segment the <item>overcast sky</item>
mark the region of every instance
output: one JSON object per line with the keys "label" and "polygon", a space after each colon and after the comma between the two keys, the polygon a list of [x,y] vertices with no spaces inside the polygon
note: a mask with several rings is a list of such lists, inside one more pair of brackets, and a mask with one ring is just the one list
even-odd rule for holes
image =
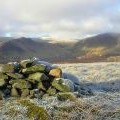
{"label": "overcast sky", "polygon": [[0,35],[3,36],[34,36],[48,35],[57,37],[58,38],[79,38],[88,36],[100,33],[109,32],[119,32],[120,30],[120,0],[0,0]]}

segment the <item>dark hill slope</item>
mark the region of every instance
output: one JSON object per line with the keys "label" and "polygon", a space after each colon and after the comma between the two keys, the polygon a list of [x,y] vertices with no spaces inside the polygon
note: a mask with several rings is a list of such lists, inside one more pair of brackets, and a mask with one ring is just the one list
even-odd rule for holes
{"label": "dark hill slope", "polygon": [[60,46],[62,45],[57,44],[53,44],[42,40],[40,41],[35,41],[29,38],[18,38],[20,39],[15,39],[5,42],[0,45],[0,55],[5,57],[8,58],[12,59],[13,57],[13,59],[18,58],[18,59],[20,58],[24,59],[22,58],[34,57],[34,56],[38,57],[42,59],[50,60],[50,61],[64,58],[67,54],[68,57],[69,55],[70,54],[68,50],[63,47]]}
{"label": "dark hill slope", "polygon": [[80,56],[85,55],[91,52],[91,54],[97,52],[98,52],[98,56],[100,54],[109,55],[107,54],[116,55],[120,55],[120,34],[106,33],[108,34],[102,34],[92,37],[81,40],[74,45],[73,49],[77,56]]}

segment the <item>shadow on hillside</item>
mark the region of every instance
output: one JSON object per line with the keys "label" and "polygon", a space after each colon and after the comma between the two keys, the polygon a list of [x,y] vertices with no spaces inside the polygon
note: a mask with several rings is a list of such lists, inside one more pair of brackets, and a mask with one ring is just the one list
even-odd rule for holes
{"label": "shadow on hillside", "polygon": [[77,84],[86,89],[89,89],[94,92],[120,92],[120,80],[116,80],[108,81],[104,82],[106,81],[100,82],[94,82],[90,81],[92,82],[89,82],[85,83],[87,82],[83,83],[85,82],[80,82],[80,81],[75,75],[68,73],[63,73],[63,77],[66,79],[69,79],[73,82]]}
{"label": "shadow on hillside", "polygon": [[74,83],[78,85],[80,85],[80,81],[79,80],[75,75],[68,73],[63,73],[63,78],[68,79],[69,79]]}
{"label": "shadow on hillside", "polygon": [[106,81],[102,82],[95,82],[85,83],[81,83],[82,86],[86,88],[87,86],[87,88],[92,90],[94,92],[120,92],[120,80],[114,80],[112,81],[108,81],[104,82]]}

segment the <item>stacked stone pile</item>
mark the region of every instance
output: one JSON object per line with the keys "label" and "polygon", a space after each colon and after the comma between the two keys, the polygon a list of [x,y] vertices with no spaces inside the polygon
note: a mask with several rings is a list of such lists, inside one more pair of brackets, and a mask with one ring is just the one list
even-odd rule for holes
{"label": "stacked stone pile", "polygon": [[27,97],[31,98],[38,97],[42,98],[43,96],[48,95],[50,96],[55,95],[58,93],[72,92],[74,91],[74,87],[73,83],[69,80],[64,80],[66,79],[62,78],[62,71],[59,67],[55,66],[52,65],[46,62],[43,62],[36,58],[31,58],[33,59],[23,60],[19,62],[12,62],[5,64],[0,64],[0,96],[5,97]]}

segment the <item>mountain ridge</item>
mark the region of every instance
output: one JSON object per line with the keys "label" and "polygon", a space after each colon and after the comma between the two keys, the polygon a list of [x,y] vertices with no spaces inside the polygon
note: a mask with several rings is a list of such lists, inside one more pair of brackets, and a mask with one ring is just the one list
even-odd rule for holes
{"label": "mountain ridge", "polygon": [[[103,34],[98,34],[98,35],[87,38],[82,39],[77,41],[78,42],[57,42],[53,43],[49,42],[52,40],[41,40],[43,39],[34,40],[30,38],[25,38],[25,37],[13,39],[14,38],[8,40],[2,41],[0,38],[0,56],[3,58],[11,59],[12,61],[16,60],[17,57],[18,61],[21,57],[21,59],[35,56],[48,61],[53,62],[57,62],[68,61],[68,62],[72,61],[85,62],[86,58],[88,62],[92,60],[94,63],[94,61],[99,61],[99,57],[101,60],[102,58],[104,59],[108,57],[115,56],[120,56],[120,34],[114,33],[105,33]],[[0,63],[4,61],[0,59]],[[98,56],[98,60],[97,59]]]}

